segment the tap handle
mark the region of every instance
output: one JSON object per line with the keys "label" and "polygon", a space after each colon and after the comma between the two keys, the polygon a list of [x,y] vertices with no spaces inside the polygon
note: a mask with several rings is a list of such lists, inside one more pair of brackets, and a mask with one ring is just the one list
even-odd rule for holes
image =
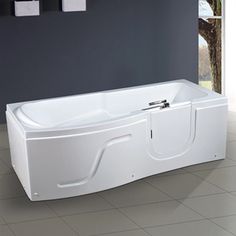
{"label": "tap handle", "polygon": [[160,104],[165,103],[167,102],[166,98],[165,100],[161,100],[155,101],[149,103],[149,106],[152,106]]}

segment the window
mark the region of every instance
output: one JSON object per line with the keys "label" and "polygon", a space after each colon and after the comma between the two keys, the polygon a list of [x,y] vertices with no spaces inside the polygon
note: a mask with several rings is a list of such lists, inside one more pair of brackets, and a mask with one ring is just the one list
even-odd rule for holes
{"label": "window", "polygon": [[222,62],[223,64],[222,55],[222,45],[223,47],[222,41],[223,11],[223,0],[199,0],[199,84],[217,92],[222,94]]}

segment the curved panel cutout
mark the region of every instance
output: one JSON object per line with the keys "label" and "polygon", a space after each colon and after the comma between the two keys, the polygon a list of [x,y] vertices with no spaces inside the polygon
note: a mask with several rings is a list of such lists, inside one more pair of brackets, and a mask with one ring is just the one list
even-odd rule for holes
{"label": "curved panel cutout", "polygon": [[132,135],[130,134],[126,134],[128,135],[125,135],[113,138],[107,141],[102,148],[98,151],[97,155],[93,164],[90,172],[87,177],[83,179],[79,179],[62,183],[57,184],[58,187],[61,188],[73,187],[82,185],[88,182],[96,173],[101,162],[103,156],[106,150],[110,147],[117,144],[122,142],[126,142],[130,140]]}

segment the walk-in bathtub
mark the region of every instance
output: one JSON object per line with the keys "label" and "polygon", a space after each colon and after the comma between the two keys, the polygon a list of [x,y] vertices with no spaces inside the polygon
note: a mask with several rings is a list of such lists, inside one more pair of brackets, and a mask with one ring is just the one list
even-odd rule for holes
{"label": "walk-in bathtub", "polygon": [[41,200],[62,198],[81,195],[116,187],[148,176],[199,163],[222,159],[225,157],[227,116],[227,98],[185,80],[176,81],[128,88],[66,97],[11,104],[7,105],[6,113],[12,164],[29,198],[34,201]]}

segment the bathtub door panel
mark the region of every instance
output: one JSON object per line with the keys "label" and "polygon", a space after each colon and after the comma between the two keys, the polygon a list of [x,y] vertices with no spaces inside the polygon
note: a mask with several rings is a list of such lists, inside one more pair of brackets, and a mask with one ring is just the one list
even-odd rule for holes
{"label": "bathtub door panel", "polygon": [[151,140],[152,146],[154,152],[157,156],[157,158],[170,158],[176,155],[183,153],[188,147],[191,140],[192,122],[191,109],[191,105],[187,105],[185,106],[165,109],[154,112],[151,115],[151,122],[152,136]]}

